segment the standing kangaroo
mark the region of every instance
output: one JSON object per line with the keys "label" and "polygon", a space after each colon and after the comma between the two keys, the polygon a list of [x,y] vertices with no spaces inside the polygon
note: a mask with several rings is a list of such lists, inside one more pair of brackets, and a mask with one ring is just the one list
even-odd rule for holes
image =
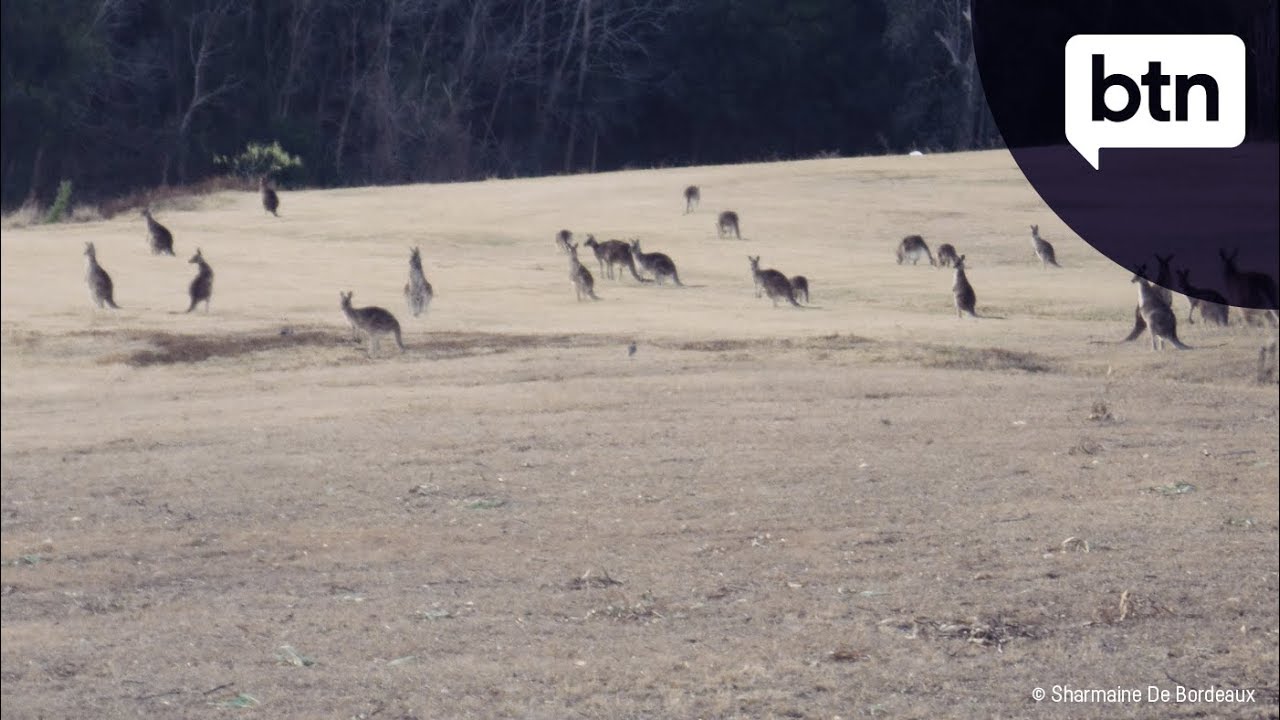
{"label": "standing kangaroo", "polygon": [[952,290],[958,318],[963,318],[964,312],[976,318],[976,295],[972,286],[967,278],[964,267],[965,255],[960,255],[954,263],[954,280]]}
{"label": "standing kangaroo", "polygon": [[954,267],[955,262],[960,258],[954,246],[948,243],[943,243],[938,247],[937,260],[937,265],[939,268],[948,267]]}
{"label": "standing kangaroo", "polygon": [[774,269],[759,269],[760,256],[748,256],[756,290],[756,297],[767,295],[776,309],[779,299],[784,299],[794,307],[802,307],[796,299],[794,289],[789,279],[782,273]]}
{"label": "standing kangaroo", "polygon": [[[629,269],[634,279],[642,283],[649,283],[653,281],[642,277],[638,274],[631,245],[621,240],[611,239],[601,243],[597,242],[591,234],[583,244],[591,248],[599,264],[602,273],[611,279],[615,277],[614,265],[620,265]],[[620,271],[616,276],[621,279]]]}
{"label": "standing kangaroo", "polygon": [[[1223,277],[1231,304],[1238,307],[1259,310],[1273,327],[1277,326],[1277,310],[1280,306],[1280,300],[1277,296],[1277,284],[1271,276],[1264,273],[1239,271],[1236,261],[1239,252],[1236,248],[1230,253],[1220,249],[1219,254],[1223,264]],[[1251,314],[1246,309],[1246,318]]]}
{"label": "standing kangaroo", "polygon": [[142,214],[147,222],[149,245],[153,255],[174,255],[173,244],[173,235],[165,226],[155,220],[149,208],[143,208]]}
{"label": "standing kangaroo", "polygon": [[354,308],[351,303],[353,292],[344,292],[340,292],[341,307],[357,336],[363,332],[368,341],[367,352],[371,358],[378,349],[382,335],[392,334],[402,354],[406,350],[402,342],[400,325],[394,316],[384,308],[372,306],[360,308]]}
{"label": "standing kangaroo", "polygon": [[264,175],[259,178],[259,187],[261,195],[261,200],[265,211],[269,212],[274,216],[278,217],[278,210],[280,202],[278,194],[269,184],[268,176]]}
{"label": "standing kangaroo", "polygon": [[698,186],[694,185],[689,185],[684,191],[684,196],[686,203],[685,214],[691,213],[700,203],[700,190]]}
{"label": "standing kangaroo", "polygon": [[676,286],[683,286],[673,261],[668,255],[659,252],[651,253],[644,253],[641,248],[639,239],[632,239],[631,244],[632,254],[641,268],[654,275],[656,282],[660,285],[665,284],[666,278],[671,278]]}
{"label": "standing kangaroo", "polygon": [[896,252],[897,263],[901,265],[909,258],[914,266],[922,255],[927,257],[931,266],[936,264],[934,258],[922,236],[918,235],[910,235],[903,238],[898,245]]}
{"label": "standing kangaroo", "polygon": [[1189,269],[1177,270],[1180,290],[1187,296],[1190,306],[1188,323],[1194,323],[1194,312],[1198,307],[1203,321],[1221,326],[1229,326],[1229,303],[1222,295],[1211,289],[1194,287],[1189,280]]}
{"label": "standing kangaroo", "polygon": [[[1158,266],[1156,285],[1151,287],[1151,291],[1157,294],[1166,305],[1172,307],[1172,291],[1168,288],[1172,287],[1172,276],[1170,264],[1175,255],[1163,256],[1155,254]],[[1127,342],[1135,339],[1140,336],[1147,326],[1139,307],[1135,307],[1134,320],[1134,326],[1130,333],[1123,341]],[[1145,272],[1145,264],[1137,268],[1139,274]]]}
{"label": "standing kangaroo", "polygon": [[1039,235],[1038,225],[1031,225],[1032,243],[1036,256],[1042,261],[1042,267],[1046,268],[1051,265],[1055,267],[1061,267],[1056,260],[1056,255],[1053,246]]}
{"label": "standing kangaroo", "polygon": [[1142,267],[1130,281],[1139,285],[1139,308],[1146,326],[1151,332],[1153,351],[1161,349],[1166,342],[1181,350],[1191,348],[1178,340],[1176,332],[1176,318],[1170,306],[1141,274]]}
{"label": "standing kangaroo", "polygon": [[413,247],[409,261],[409,282],[405,285],[404,293],[411,312],[415,318],[426,310],[433,297],[433,290],[431,285],[427,280],[424,273],[419,247]]}
{"label": "standing kangaroo", "polygon": [[201,251],[198,247],[196,253],[188,262],[198,266],[197,276],[191,282],[189,288],[190,304],[186,312],[191,313],[201,301],[205,304],[206,313],[208,313],[212,294],[213,272],[210,266],[203,258]]}
{"label": "standing kangaroo", "polygon": [[718,216],[717,223],[717,236],[722,238],[731,234],[737,239],[741,240],[739,220],[738,214],[734,211],[724,211]]}
{"label": "standing kangaroo", "polygon": [[594,291],[594,279],[589,271],[579,260],[577,252],[578,244],[569,244],[569,265],[570,269],[569,276],[574,285],[577,300],[581,302],[585,296],[593,300],[599,300]]}
{"label": "standing kangaroo", "polygon": [[92,242],[86,242],[84,254],[87,259],[87,271],[86,278],[89,288],[91,300],[98,308],[108,307],[114,309],[119,309],[113,298],[113,284],[109,275],[98,263],[96,259],[96,251]]}

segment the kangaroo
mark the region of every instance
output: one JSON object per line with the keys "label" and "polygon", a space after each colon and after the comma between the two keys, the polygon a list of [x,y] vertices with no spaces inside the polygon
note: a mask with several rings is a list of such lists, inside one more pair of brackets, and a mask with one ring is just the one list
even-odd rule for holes
{"label": "kangaroo", "polygon": [[[1258,309],[1273,327],[1277,326],[1277,310],[1280,306],[1275,279],[1264,273],[1239,271],[1236,262],[1239,250],[1235,249],[1229,254],[1224,250],[1220,250],[1219,254],[1223,264],[1223,278],[1225,282],[1230,304],[1241,308]],[[1258,314],[1246,312],[1246,317]]]}
{"label": "kangaroo", "polygon": [[577,252],[578,244],[569,244],[570,268],[569,276],[574,285],[577,299],[580,302],[585,296],[593,300],[599,300],[594,291],[594,280],[588,269],[580,263]]}
{"label": "kangaroo", "polygon": [[1038,225],[1031,225],[1032,243],[1036,256],[1042,261],[1042,267],[1046,268],[1050,265],[1057,267],[1061,267],[1057,261],[1053,246],[1039,235]]}
{"label": "kangaroo", "polygon": [[739,221],[738,214],[734,211],[724,211],[718,216],[717,225],[717,236],[722,238],[731,234],[736,238],[741,240]]}
{"label": "kangaroo", "polygon": [[1203,321],[1221,326],[1229,326],[1229,303],[1224,297],[1212,289],[1194,287],[1189,280],[1189,269],[1177,270],[1180,290],[1187,296],[1190,306],[1188,323],[1194,323],[1194,313],[1198,306]]}
{"label": "kangaroo", "polygon": [[931,266],[936,265],[934,258],[923,238],[919,235],[910,235],[903,238],[898,245],[896,255],[898,264],[902,264],[909,259],[913,265],[917,264],[919,259],[922,255],[927,257]]}
{"label": "kangaroo", "polygon": [[756,296],[760,297],[765,293],[777,308],[779,299],[784,299],[795,307],[802,307],[796,299],[794,289],[789,279],[782,273],[774,269],[767,269],[761,270],[759,266],[760,256],[748,256],[756,290]]}
{"label": "kangaroo", "polygon": [[205,304],[206,313],[208,313],[212,294],[213,272],[210,266],[203,258],[201,251],[198,247],[196,253],[188,262],[198,266],[197,276],[193,279],[189,287],[190,304],[187,313],[192,312],[201,301]]}
{"label": "kangaroo", "polygon": [[341,307],[357,335],[363,333],[368,341],[367,351],[370,358],[376,353],[380,345],[381,335],[392,334],[402,354],[405,350],[402,340],[400,325],[394,316],[383,308],[372,306],[360,308],[354,308],[351,303],[353,292],[340,292]]}
{"label": "kangaroo", "polygon": [[265,211],[269,212],[274,216],[278,217],[279,199],[277,192],[269,184],[268,176],[264,175],[259,178],[259,186],[261,194],[261,200]]}
{"label": "kangaroo", "polygon": [[[638,274],[631,245],[623,241],[614,239],[608,240],[603,243],[598,243],[592,235],[588,235],[587,239],[583,244],[592,249],[598,261],[602,273],[611,279],[615,277],[614,264],[621,265],[629,269],[633,277],[640,283],[649,283],[653,281],[642,277]],[[621,280],[621,272],[616,276]]]}
{"label": "kangaroo", "polygon": [[568,254],[570,245],[572,241],[572,232],[566,229],[561,229],[556,236],[556,243],[559,250],[563,253]]}
{"label": "kangaroo", "polygon": [[674,263],[668,255],[661,253],[644,253],[641,248],[639,239],[631,239],[632,254],[642,269],[654,275],[657,284],[664,284],[669,276],[677,286],[683,286]]}
{"label": "kangaroo", "polygon": [[691,213],[700,204],[700,190],[698,186],[694,185],[689,185],[684,191],[684,196],[686,204],[685,214]]}
{"label": "kangaroo", "polygon": [[[1155,255],[1158,265],[1156,284],[1150,288],[1167,306],[1172,307],[1172,291],[1168,288],[1172,287],[1172,280],[1170,263],[1175,255],[1163,256]],[[1139,337],[1146,328],[1146,324],[1141,311],[1140,307],[1135,307],[1134,320],[1134,327],[1124,341],[1131,341]],[[1145,265],[1137,267],[1139,274],[1145,272]]]}
{"label": "kangaroo", "polygon": [[1178,340],[1176,332],[1176,318],[1170,306],[1142,275],[1140,271],[1134,275],[1131,281],[1139,285],[1139,308],[1146,326],[1151,331],[1153,351],[1162,349],[1166,342],[1181,350],[1191,348]]}
{"label": "kangaroo", "polygon": [[948,243],[945,243],[939,246],[937,256],[937,265],[939,268],[948,267],[954,267],[955,263],[959,257],[954,246]]}
{"label": "kangaroo", "polygon": [[954,297],[958,318],[963,318],[964,312],[976,318],[976,295],[972,286],[967,278],[964,267],[965,255],[961,255],[954,262],[954,281],[952,290]]}
{"label": "kangaroo", "polygon": [[807,278],[801,275],[790,277],[789,281],[793,289],[793,294],[798,300],[806,304],[810,304],[809,293],[809,284]]}
{"label": "kangaroo", "polygon": [[404,288],[404,293],[410,310],[415,318],[426,310],[433,297],[433,290],[431,284],[426,280],[418,246],[411,249],[409,264],[409,281]]}
{"label": "kangaroo", "polygon": [[109,275],[98,263],[96,259],[96,252],[92,242],[86,242],[84,254],[87,259],[87,273],[86,277],[89,288],[91,300],[100,310],[106,306],[113,309],[120,309],[113,299],[113,284]]}
{"label": "kangaroo", "polygon": [[149,208],[143,208],[142,214],[146,219],[150,249],[153,255],[174,255],[172,233],[163,225],[155,220]]}

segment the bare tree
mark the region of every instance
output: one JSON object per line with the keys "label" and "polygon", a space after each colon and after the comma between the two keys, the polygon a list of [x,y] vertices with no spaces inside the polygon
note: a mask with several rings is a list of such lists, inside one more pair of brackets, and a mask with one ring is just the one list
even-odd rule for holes
{"label": "bare tree", "polygon": [[233,45],[233,41],[222,39],[224,29],[233,15],[242,12],[243,8],[236,0],[215,0],[191,15],[187,22],[187,47],[191,70],[191,90],[178,124],[175,149],[167,155],[161,184],[169,183],[176,151],[178,180],[184,183],[186,179],[188,146],[192,124],[197,112],[239,86],[239,81],[230,73],[214,81],[210,80],[216,58]]}

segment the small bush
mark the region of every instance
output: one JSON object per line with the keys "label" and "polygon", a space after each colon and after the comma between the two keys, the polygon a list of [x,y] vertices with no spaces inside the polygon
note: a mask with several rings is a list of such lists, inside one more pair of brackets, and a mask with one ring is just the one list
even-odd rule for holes
{"label": "small bush", "polygon": [[0,225],[4,229],[15,229],[37,224],[41,221],[41,215],[38,206],[32,202],[27,202],[15,210],[3,216]]}
{"label": "small bush", "polygon": [[70,206],[70,200],[72,193],[72,183],[68,180],[62,180],[59,185],[56,197],[45,218],[45,223],[60,223]]}
{"label": "small bush", "polygon": [[303,166],[300,157],[288,154],[281,146],[279,142],[275,141],[269,145],[250,142],[240,154],[232,156],[214,155],[214,164],[242,177],[252,178],[264,175],[276,175],[288,170]]}

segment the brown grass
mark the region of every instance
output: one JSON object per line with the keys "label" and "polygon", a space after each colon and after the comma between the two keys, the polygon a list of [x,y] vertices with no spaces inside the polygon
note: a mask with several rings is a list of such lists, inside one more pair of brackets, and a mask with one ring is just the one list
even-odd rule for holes
{"label": "brown grass", "polygon": [[[150,256],[141,217],[128,212],[101,223],[6,229],[0,247],[2,617],[0,691],[5,717],[521,718],[1274,717],[1277,713],[1277,395],[1256,381],[1265,329],[1180,327],[1197,351],[1154,353],[1143,343],[1121,344],[1135,300],[1125,274],[1056,224],[1004,152],[695,168],[450,185],[282,193],[282,218],[267,216],[251,190],[216,192],[166,214],[179,258]],[[577,303],[553,234],[563,226],[601,238],[637,236],[678,262],[685,290],[598,279],[599,303]],[[1032,701],[1033,687],[1172,687],[1257,688],[1258,702],[1243,705],[1075,706]],[[968,254],[982,320],[955,318],[948,271],[896,266],[892,245],[910,231]],[[339,289],[397,314],[409,349],[369,360],[339,311]],[[746,256],[812,280],[815,310],[776,309],[753,293]],[[91,239],[125,309],[108,313],[89,308],[80,250]],[[412,245],[420,245],[436,297],[424,318],[408,315],[401,294]],[[183,313],[197,245],[216,270],[212,312]],[[1033,221],[1056,246],[1065,268],[1041,271],[1024,234]],[[749,241],[715,239],[714,214],[729,206],[741,212]],[[699,183],[704,209],[685,216],[681,190]]]}

